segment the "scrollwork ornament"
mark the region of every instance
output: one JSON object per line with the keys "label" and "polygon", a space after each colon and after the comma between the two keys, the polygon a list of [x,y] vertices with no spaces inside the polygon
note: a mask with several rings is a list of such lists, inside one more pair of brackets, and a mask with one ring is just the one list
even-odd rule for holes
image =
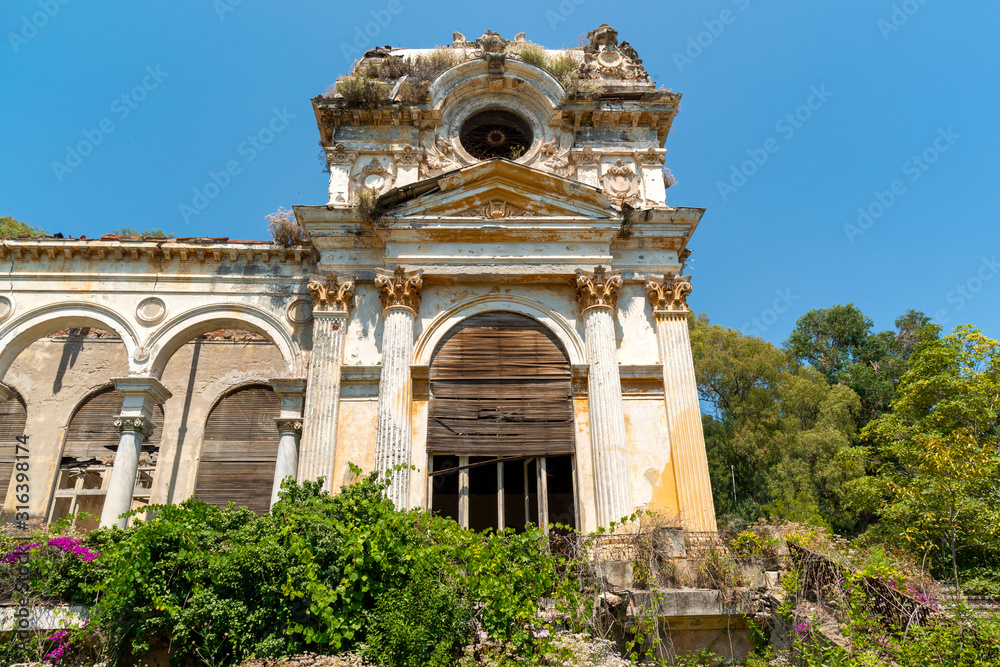
{"label": "scrollwork ornament", "polygon": [[594,307],[601,306],[613,308],[617,305],[618,291],[624,283],[619,273],[607,273],[603,266],[597,266],[592,274],[577,269],[575,283],[576,294],[582,312]]}
{"label": "scrollwork ornament", "polygon": [[646,287],[654,312],[687,313],[689,309],[686,299],[692,293],[691,276],[682,276],[669,271],[664,275],[662,280],[648,279],[646,283]]}
{"label": "scrollwork ornament", "polygon": [[335,273],[330,272],[323,277],[315,276],[310,277],[307,288],[315,303],[314,311],[348,311],[353,304],[355,282],[353,278],[347,278],[343,280]]}
{"label": "scrollwork ornament", "polygon": [[296,434],[301,434],[303,427],[302,419],[296,418],[276,418],[275,422],[278,428],[279,434],[291,433]]}
{"label": "scrollwork ornament", "polygon": [[375,277],[375,285],[380,289],[380,299],[384,310],[393,307],[405,307],[416,313],[419,309],[423,284],[422,276],[420,272],[408,275],[402,266],[397,266],[392,274],[381,273]]}
{"label": "scrollwork ornament", "polygon": [[151,437],[154,428],[152,422],[144,417],[128,417],[120,416],[115,419],[113,423],[114,428],[120,433],[136,433],[147,439]]}

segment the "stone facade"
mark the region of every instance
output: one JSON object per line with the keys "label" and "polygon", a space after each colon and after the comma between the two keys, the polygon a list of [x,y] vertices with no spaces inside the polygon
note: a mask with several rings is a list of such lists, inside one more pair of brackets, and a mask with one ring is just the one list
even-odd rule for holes
{"label": "stone facade", "polygon": [[[208,483],[205,460],[239,478],[239,451],[227,452],[211,416],[234,390],[253,385],[275,393],[273,451],[265,456],[276,472],[260,490],[271,502],[282,478],[323,479],[331,490],[353,479],[352,469],[394,471],[388,493],[398,506],[439,508],[434,497],[456,478],[457,518],[472,526],[483,496],[497,495],[503,523],[505,497],[525,500],[520,521],[555,519],[558,489],[568,489],[560,521],[590,531],[643,507],[677,517],[690,530],[714,530],[715,523],[686,319],[690,279],[682,276],[689,241],[705,210],[668,206],[664,143],[679,105],[680,94],[655,89],[634,49],[606,24],[590,33],[587,47],[552,51],[490,32],[474,42],[457,33],[450,49],[375,49],[356,65],[355,76],[383,77],[384,99],[373,105],[335,94],[312,100],[330,172],[328,200],[323,205],[294,207],[312,243],[296,247],[221,239],[10,239],[0,242],[0,259],[10,263],[8,291],[0,296],[0,369],[5,395],[26,405],[31,487],[25,503],[11,482],[6,507],[24,506],[33,517],[52,516],[68,463],[63,451],[82,401],[102,387],[116,386],[124,403],[108,420],[125,424],[102,488],[104,523],[123,523],[117,513],[137,504],[133,488],[158,407],[164,411],[148,502],[179,502],[201,488],[225,488],[227,472]],[[488,312],[523,315],[540,324],[564,355],[572,386],[573,443],[566,469],[556,457],[511,455],[515,448],[428,443],[429,407],[441,398],[434,385],[436,354],[461,321]],[[80,337],[76,342],[51,335],[76,326],[110,331],[111,338]],[[205,339],[203,335],[223,328],[253,332],[249,341]],[[458,458],[454,474],[428,475],[451,453]],[[526,417],[496,412],[497,433]],[[248,432],[245,447],[270,452]],[[483,483],[482,466],[492,466],[498,475]],[[421,84],[417,71],[434,78]]]}

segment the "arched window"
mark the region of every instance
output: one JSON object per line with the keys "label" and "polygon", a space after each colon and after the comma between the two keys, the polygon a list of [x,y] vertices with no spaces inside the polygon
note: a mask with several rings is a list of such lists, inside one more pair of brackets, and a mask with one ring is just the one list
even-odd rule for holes
{"label": "arched window", "polygon": [[[18,438],[24,434],[27,417],[26,407],[19,395],[7,401],[0,403],[0,503],[3,503],[13,477],[17,453]],[[22,449],[21,454],[25,454]]]}
{"label": "arched window", "polygon": [[[83,513],[91,514],[94,518],[78,518],[75,525],[82,530],[90,530],[98,527],[121,433],[113,426],[114,418],[120,414],[124,396],[112,388],[105,388],[85,399],[75,411],[67,430],[50,520]],[[132,509],[148,505],[159,450],[164,414],[162,406],[156,405],[153,414],[153,435],[143,443],[133,497]]]}
{"label": "arched window", "polygon": [[272,486],[274,477],[279,435],[275,421],[280,413],[280,400],[270,387],[262,385],[238,389],[227,395],[216,404],[207,420],[195,491],[201,501],[223,507],[229,502],[248,507],[259,514],[265,514],[269,511]]}
{"label": "arched window", "polygon": [[571,363],[557,338],[537,320],[518,314],[493,311],[468,318],[455,327],[437,346],[430,365],[430,398],[426,448],[431,457],[431,508],[474,529],[522,527],[528,522],[543,525],[551,521],[576,526],[573,478],[575,443]]}

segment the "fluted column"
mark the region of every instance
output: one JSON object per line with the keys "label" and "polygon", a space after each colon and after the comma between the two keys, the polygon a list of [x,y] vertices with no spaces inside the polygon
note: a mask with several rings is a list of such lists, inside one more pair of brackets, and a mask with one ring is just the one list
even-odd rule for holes
{"label": "fluted column", "polygon": [[298,458],[298,481],[324,479],[323,489],[329,491],[332,487],[333,470],[336,448],[340,395],[340,367],[342,362],[348,314],[354,298],[354,280],[350,278],[342,280],[333,272],[322,278],[314,278],[309,281],[308,289],[314,300],[312,334],[313,342],[307,378],[303,431]]}
{"label": "fluted column", "polygon": [[155,378],[147,377],[114,378],[115,389],[124,396],[121,412],[114,420],[114,425],[121,433],[102,511],[100,525],[104,527],[111,526],[126,527],[128,520],[120,515],[130,511],[135,487],[142,443],[152,434],[153,428],[152,418],[154,406],[165,402],[172,394]]}
{"label": "fluted column", "polygon": [[[392,275],[378,275],[375,281],[380,290],[384,319],[382,343],[382,364],[379,387],[375,463],[376,470],[383,473],[399,465],[408,466],[411,462],[412,425],[411,427],[412,387],[410,368],[414,339],[413,328],[420,301],[422,282],[420,274],[407,275],[403,267],[398,266]],[[398,509],[407,509],[409,502],[410,469],[404,468],[393,473],[387,494]]]}
{"label": "fluted column", "polygon": [[671,448],[682,523],[686,529],[694,531],[717,531],[701,414],[687,320],[689,310],[686,299],[692,290],[690,277],[667,273],[662,280],[648,280],[646,286],[653,308],[660,358],[663,367],[665,396]]}
{"label": "fluted column", "polygon": [[576,289],[584,323],[586,351],[589,363],[588,384],[588,400],[597,502],[597,517],[600,526],[606,526],[632,513],[631,474],[629,466],[616,338],[614,327],[614,311],[622,281],[618,274],[606,275],[604,267],[598,266],[592,275],[577,271]]}
{"label": "fluted column", "polygon": [[270,505],[273,506],[278,500],[281,484],[287,476],[297,480],[299,444],[303,426],[302,418],[303,400],[306,383],[303,379],[280,378],[271,380],[271,384],[280,401],[280,416],[275,420],[279,433],[278,449]]}

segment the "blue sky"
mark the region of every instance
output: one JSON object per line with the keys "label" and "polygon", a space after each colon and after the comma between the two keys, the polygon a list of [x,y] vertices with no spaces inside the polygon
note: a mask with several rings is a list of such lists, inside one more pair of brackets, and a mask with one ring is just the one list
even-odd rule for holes
{"label": "blue sky", "polygon": [[[350,67],[355,39],[367,29],[373,45],[420,47],[449,43],[455,29],[474,39],[490,27],[511,39],[518,31],[549,47],[575,46],[580,35],[606,21],[637,49],[656,83],[684,94],[682,109],[668,142],[668,165],[679,182],[667,195],[671,204],[709,209],[691,244],[695,291],[691,305],[715,321],[780,343],[807,310],[852,301],[884,329],[908,307],[925,311],[948,329],[967,322],[1000,339],[1000,258],[997,107],[1000,100],[1000,4],[983,0],[842,0],[728,0],[610,3],[587,0],[488,3],[381,0],[366,3],[302,0],[279,4],[248,0],[128,0],[4,0],[0,23],[0,212],[54,232],[93,238],[118,227],[161,228],[179,235],[268,239],[264,215],[282,206],[325,203],[326,188],[310,101]],[[239,169],[202,212],[185,220],[180,208],[232,161]],[[82,142],[93,146],[87,155],[69,153]]]}

